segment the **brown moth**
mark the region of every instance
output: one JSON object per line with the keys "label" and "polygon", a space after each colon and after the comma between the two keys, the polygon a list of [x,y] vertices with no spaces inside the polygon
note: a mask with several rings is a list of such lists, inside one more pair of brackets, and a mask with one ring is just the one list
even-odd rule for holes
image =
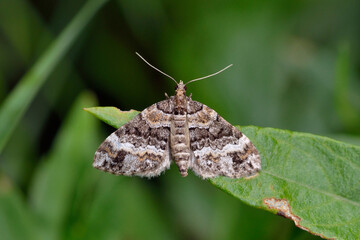
{"label": "brown moth", "polygon": [[[196,174],[204,179],[219,176],[224,176],[235,178],[248,177],[256,174],[261,168],[261,161],[257,149],[245,135],[217,114],[214,110],[199,102],[192,100],[191,95],[186,97],[186,85],[182,81],[178,82],[173,78],[157,69],[136,53],[142,59],[153,68],[175,81],[177,85],[175,95],[170,97],[166,95],[167,99],[152,105],[144,110],[129,122],[121,127],[109,136],[100,146],[95,154],[93,166],[98,169],[118,175],[149,177],[157,176],[170,167],[172,159],[179,168],[180,174],[184,177],[188,175],[187,170],[190,169]],[[192,80],[186,84],[218,74],[232,65],[229,66],[218,72],[205,77]]]}

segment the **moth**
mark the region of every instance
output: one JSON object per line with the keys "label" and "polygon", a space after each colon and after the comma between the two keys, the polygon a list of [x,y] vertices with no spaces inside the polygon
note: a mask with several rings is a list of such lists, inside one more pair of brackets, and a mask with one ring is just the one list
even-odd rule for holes
{"label": "moth", "polygon": [[202,103],[192,100],[191,94],[186,96],[186,84],[215,75],[227,69],[230,65],[216,73],[190,81],[185,84],[181,80],[177,82],[174,78],[156,68],[146,61],[143,57],[135,53],[150,66],[173,80],[176,84],[175,95],[170,97],[165,93],[166,99],[152,105],[144,110],[126,124],[121,127],[105,139],[95,153],[93,165],[97,169],[117,175],[148,177],[149,178],[157,176],[170,167],[172,160],[178,166],[181,176],[187,177],[189,168],[197,175],[204,179],[222,176],[233,178],[249,177],[256,174],[261,168],[261,162],[259,153],[251,141],[241,132],[225,120],[213,110]]}

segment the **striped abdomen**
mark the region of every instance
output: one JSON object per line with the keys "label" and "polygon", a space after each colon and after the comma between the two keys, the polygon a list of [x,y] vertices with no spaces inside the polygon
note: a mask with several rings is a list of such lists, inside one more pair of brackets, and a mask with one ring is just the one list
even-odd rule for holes
{"label": "striped abdomen", "polygon": [[170,145],[172,158],[177,165],[182,176],[187,176],[187,170],[189,166],[190,158],[190,144],[189,131],[186,114],[182,115],[173,115],[173,118],[171,122],[171,128]]}

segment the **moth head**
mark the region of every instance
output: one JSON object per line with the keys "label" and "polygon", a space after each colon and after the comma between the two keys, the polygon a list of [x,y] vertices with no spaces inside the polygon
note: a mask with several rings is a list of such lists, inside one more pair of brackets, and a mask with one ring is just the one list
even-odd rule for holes
{"label": "moth head", "polygon": [[175,87],[175,91],[177,96],[184,95],[186,95],[186,88],[187,90],[186,84],[182,83],[184,82],[180,80]]}

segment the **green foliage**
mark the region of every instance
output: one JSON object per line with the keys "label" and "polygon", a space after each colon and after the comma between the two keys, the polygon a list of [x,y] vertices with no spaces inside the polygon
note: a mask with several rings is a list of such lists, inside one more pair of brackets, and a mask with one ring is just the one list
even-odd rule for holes
{"label": "green foliage", "polygon": [[360,233],[360,166],[359,162],[360,156],[360,147],[344,143],[327,138],[314,135],[268,128],[246,127],[241,129],[253,142],[261,153],[263,168],[259,176],[252,179],[235,180],[226,178],[219,178],[212,180],[212,183],[227,192],[251,205],[276,212],[270,209],[265,203],[266,199],[285,199],[290,205],[292,214],[300,219],[298,225],[313,233],[327,238],[344,239],[356,239]]}
{"label": "green foliage", "polygon": [[[61,236],[65,234],[62,230],[66,221],[69,217],[69,210],[75,207],[81,199],[74,201],[75,193],[83,191],[92,186],[81,184],[81,180],[84,173],[92,169],[88,163],[92,156],[92,152],[88,151],[89,148],[96,148],[97,143],[93,140],[97,133],[97,124],[95,120],[87,117],[85,113],[78,110],[83,106],[95,104],[94,97],[88,94],[83,94],[74,104],[69,116],[56,139],[51,153],[43,159],[43,164],[39,168],[34,178],[35,179],[29,193],[31,200],[29,204],[23,199],[18,191],[11,186],[7,186],[5,190],[2,190],[0,198],[1,204],[0,218],[3,222],[1,231],[7,239],[61,239]],[[86,184],[94,183],[92,181]]]}
{"label": "green foliage", "polygon": [[[360,233],[360,222],[359,218],[360,212],[360,165],[358,161],[360,157],[360,147],[344,143],[327,138],[314,135],[269,128],[247,127],[240,128],[257,147],[261,155],[262,163],[262,170],[257,176],[246,179],[232,179],[225,177],[220,177],[210,180],[214,185],[240,199],[250,205],[272,211],[276,213],[280,213],[293,220],[297,218],[296,225],[314,234],[328,238],[345,239],[355,239]],[[86,109],[87,112],[91,113],[112,126],[119,127],[124,124],[123,119],[127,119],[137,115],[132,112],[124,112],[114,109],[96,107]],[[266,203],[273,200],[286,200],[290,207],[287,213],[281,207],[276,209]]]}
{"label": "green foliage", "polygon": [[93,0],[88,2],[58,38],[44,53],[23,78],[22,78],[17,86],[6,99],[0,108],[0,152],[1,152],[13,130],[40,88],[47,79],[49,75],[59,63],[81,32],[81,31],[97,11],[107,0]]}
{"label": "green foliage", "polygon": [[81,187],[88,187],[81,184],[82,176],[91,169],[88,163],[92,156],[92,152],[86,149],[96,148],[96,142],[93,137],[97,135],[97,124],[91,119],[78,112],[82,106],[91,105],[95,103],[94,97],[88,94],[83,94],[74,105],[60,132],[55,140],[52,150],[43,160],[43,164],[38,168],[30,194],[32,208],[42,224],[43,235],[44,239],[54,239],[58,238],[63,234],[62,229],[62,225],[67,217],[69,210],[80,200],[74,199],[74,193],[81,191]]}
{"label": "green foliage", "polygon": [[123,125],[129,121],[139,113],[138,111],[134,110],[132,110],[124,112],[120,111],[118,108],[112,107],[93,107],[89,108],[85,108],[83,109],[108,124],[114,127],[114,128],[118,128]]}
{"label": "green foliage", "polygon": [[348,131],[356,132],[360,132],[360,127],[357,125],[360,121],[360,109],[356,108],[351,100],[350,96],[352,96],[352,91],[350,79],[350,59],[349,46],[344,44],[339,50],[339,56],[337,60],[336,70],[335,89],[335,106],[343,123]]}
{"label": "green foliage", "polygon": [[0,224],[1,238],[10,240],[23,239],[28,239],[35,240],[40,238],[37,231],[37,225],[34,221],[35,219],[29,208],[25,204],[25,202],[20,193],[16,187],[12,186],[10,180],[4,176],[0,176]]}

